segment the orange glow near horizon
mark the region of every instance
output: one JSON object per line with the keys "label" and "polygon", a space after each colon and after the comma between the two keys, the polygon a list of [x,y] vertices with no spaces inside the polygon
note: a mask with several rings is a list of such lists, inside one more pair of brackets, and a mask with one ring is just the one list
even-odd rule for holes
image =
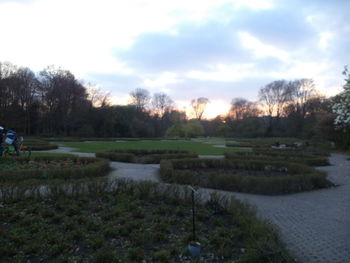
{"label": "orange glow near horizon", "polygon": [[[219,115],[226,115],[229,111],[230,107],[230,103],[226,102],[222,100],[210,100],[203,115],[203,119],[212,119]],[[187,116],[189,119],[194,117],[193,114],[192,109],[190,105],[190,101],[178,101],[180,102],[176,102],[176,109],[181,111],[185,111]],[[129,103],[128,99],[128,95],[124,97],[111,97],[111,100],[110,100],[113,105],[126,105]]]}

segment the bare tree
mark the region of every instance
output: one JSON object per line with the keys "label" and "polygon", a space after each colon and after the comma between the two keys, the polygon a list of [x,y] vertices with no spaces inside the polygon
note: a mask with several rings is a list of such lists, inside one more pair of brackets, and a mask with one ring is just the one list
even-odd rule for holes
{"label": "bare tree", "polygon": [[266,108],[266,110],[269,116],[273,116],[274,115],[278,117],[280,117],[284,107],[289,100],[290,102],[291,96],[291,91],[289,83],[285,80],[278,80],[272,82],[268,84],[264,87],[259,90],[259,95],[258,93],[259,100]]}
{"label": "bare tree", "polygon": [[140,88],[138,88],[134,91],[133,91],[129,94],[130,96],[130,104],[135,105],[137,109],[142,111],[146,109],[147,105],[149,104],[150,98],[150,94],[148,90]]}
{"label": "bare tree", "polygon": [[256,103],[247,100],[243,98],[233,98],[231,102],[231,107],[229,113],[229,117],[234,120],[239,120],[250,117],[254,117],[259,116],[260,112],[258,108]]}
{"label": "bare tree", "polygon": [[300,80],[296,80],[289,82],[289,88],[291,96],[291,103],[294,107],[294,111],[304,118],[307,112],[307,101],[315,97],[319,96],[319,94],[316,89],[315,85],[312,79],[298,79]]}
{"label": "bare tree", "polygon": [[154,113],[160,115],[158,116],[163,117],[165,113],[171,111],[174,107],[174,102],[167,94],[160,92],[161,93],[156,93],[153,95],[152,102],[153,109]]}
{"label": "bare tree", "polygon": [[199,120],[201,120],[202,117],[208,103],[209,103],[209,99],[204,97],[199,97],[201,98],[193,99],[191,102],[191,106],[195,115],[195,117]]}
{"label": "bare tree", "polygon": [[86,87],[88,95],[88,98],[91,102],[91,106],[98,107],[104,107],[110,105],[110,94],[111,93],[102,91],[101,88],[98,87],[90,84],[89,82],[87,85],[83,85]]}

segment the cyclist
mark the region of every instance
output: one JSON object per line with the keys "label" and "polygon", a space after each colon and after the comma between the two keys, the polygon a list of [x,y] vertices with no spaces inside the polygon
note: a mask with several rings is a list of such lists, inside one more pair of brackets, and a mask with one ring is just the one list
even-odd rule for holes
{"label": "cyclist", "polygon": [[0,158],[3,154],[3,145],[4,131],[4,127],[2,126],[0,126]]}
{"label": "cyclist", "polygon": [[14,128],[11,128],[11,129],[7,131],[6,136],[5,142],[8,144],[13,145],[14,148],[16,152],[16,155],[19,156],[18,141],[17,134]]}

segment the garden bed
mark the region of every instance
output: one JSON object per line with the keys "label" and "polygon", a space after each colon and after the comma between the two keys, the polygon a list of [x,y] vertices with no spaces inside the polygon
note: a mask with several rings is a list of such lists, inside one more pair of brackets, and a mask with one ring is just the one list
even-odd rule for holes
{"label": "garden bed", "polygon": [[302,152],[288,151],[271,150],[263,151],[262,150],[256,151],[257,150],[250,152],[225,152],[225,158],[229,159],[233,161],[250,160],[259,160],[267,162],[270,161],[280,161],[293,162],[301,164],[304,164],[312,166],[325,166],[329,165],[328,157],[324,156],[317,156],[310,154],[306,154]]}
{"label": "garden bed", "polygon": [[161,160],[166,159],[174,159],[193,158],[197,158],[198,156],[197,154],[184,150],[153,150],[121,149],[112,149],[114,150],[109,150],[98,152],[97,151],[96,156],[100,158],[104,158],[108,159],[112,161],[126,162],[135,163],[143,163],[147,164],[152,163],[160,163]]}
{"label": "garden bed", "polygon": [[[237,160],[233,161],[229,160],[211,159],[189,159],[185,160],[161,160],[160,173],[161,179],[166,182],[171,183],[195,185],[208,188],[251,193],[273,195],[294,193],[328,187],[334,185],[326,179],[326,174],[308,166],[294,163],[271,161],[256,160],[252,161],[242,160]],[[227,172],[219,172],[223,170]]]}
{"label": "garden bed", "polygon": [[60,179],[64,180],[95,177],[104,176],[109,170],[109,163],[107,160],[96,158],[61,157],[54,157],[34,157],[29,159],[27,158],[18,158],[4,159],[0,160],[0,182],[15,182],[29,180],[40,180]]}
{"label": "garden bed", "polygon": [[[56,196],[36,199],[30,198],[20,201],[10,201],[2,203],[0,218],[2,225],[0,229],[0,262],[7,262],[132,262],[193,262],[186,248],[192,237],[192,225],[190,192],[183,189],[180,194],[178,187],[166,187],[148,183],[133,183],[119,181],[114,191],[107,191],[102,187],[98,193],[94,191],[71,195],[62,193]],[[277,233],[271,225],[257,219],[252,209],[236,200],[225,200],[219,196],[213,194],[208,202],[196,205],[197,239],[201,242],[202,250],[199,262],[294,262],[279,240]]]}
{"label": "garden bed", "polygon": [[260,153],[264,153],[269,154],[267,153],[278,155],[302,155],[315,156],[328,157],[330,156],[330,152],[317,149],[311,147],[307,148],[277,148],[265,147],[267,148],[262,147],[258,148],[253,148],[253,152]]}

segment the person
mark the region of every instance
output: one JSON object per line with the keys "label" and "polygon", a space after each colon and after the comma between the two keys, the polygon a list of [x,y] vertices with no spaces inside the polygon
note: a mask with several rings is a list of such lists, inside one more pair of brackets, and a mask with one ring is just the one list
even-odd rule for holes
{"label": "person", "polygon": [[7,131],[5,141],[8,144],[13,145],[14,148],[16,152],[16,155],[19,156],[18,141],[17,134],[14,128],[11,128],[11,129]]}
{"label": "person", "polygon": [[2,126],[0,126],[0,158],[3,154],[3,147],[4,131],[4,127]]}

